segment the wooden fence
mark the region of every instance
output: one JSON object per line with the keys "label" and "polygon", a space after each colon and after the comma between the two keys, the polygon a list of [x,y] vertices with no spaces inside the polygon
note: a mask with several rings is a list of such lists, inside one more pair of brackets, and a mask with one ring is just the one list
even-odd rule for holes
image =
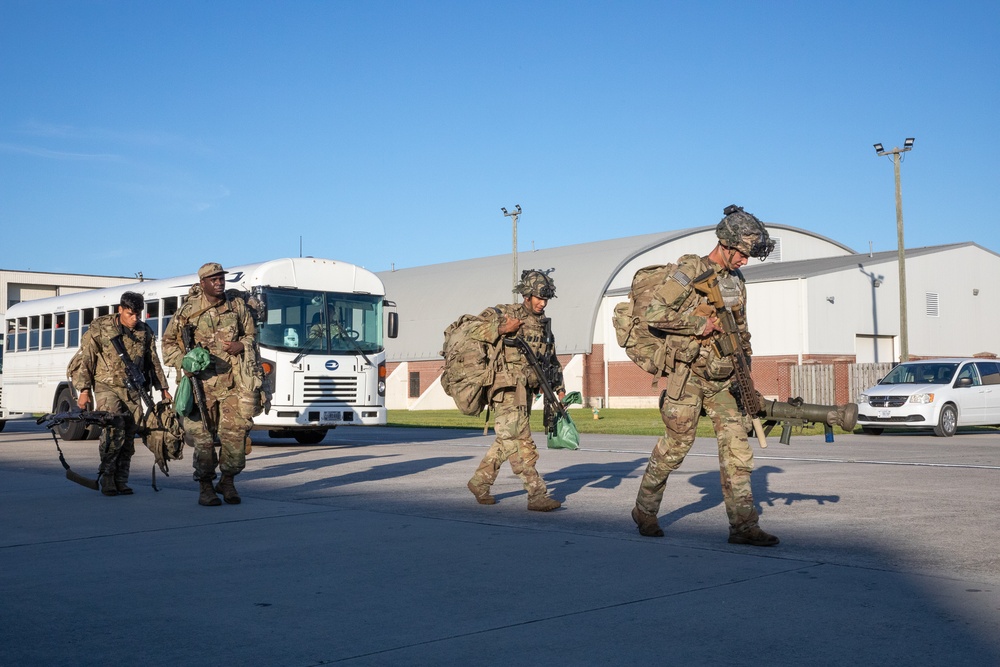
{"label": "wooden fence", "polygon": [[[808,403],[828,405],[836,404],[835,365],[800,365],[790,367],[790,397],[800,396]],[[854,402],[858,394],[875,384],[891,370],[893,363],[847,364],[849,400]]]}

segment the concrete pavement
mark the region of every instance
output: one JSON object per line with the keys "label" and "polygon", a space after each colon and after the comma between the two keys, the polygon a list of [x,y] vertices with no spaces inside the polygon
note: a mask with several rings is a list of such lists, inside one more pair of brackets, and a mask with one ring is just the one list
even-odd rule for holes
{"label": "concrete pavement", "polygon": [[[773,549],[728,545],[713,441],[699,439],[683,467],[670,478],[660,518],[666,538],[639,537],[628,515],[654,437],[584,436],[580,452],[542,450],[539,468],[564,508],[550,513],[528,512],[521,484],[505,466],[494,489],[498,505],[478,506],[464,485],[491,439],[475,431],[341,427],[315,447],[264,439],[256,443],[245,474],[237,478],[243,505],[200,508],[188,458],[174,463],[169,479],[158,474],[159,494],[148,487],[152,456],[139,444],[131,475],[135,496],[108,498],[66,480],[49,433],[30,422],[8,422],[0,447],[0,665],[85,665],[111,662],[128,665],[582,665],[647,663],[814,665],[867,664],[1000,665],[1000,560],[994,538],[1000,517],[1000,435],[990,430],[946,439],[915,435],[839,436],[833,445],[814,435],[756,452],[755,492],[764,528],[783,540]],[[60,443],[75,471],[91,477],[97,466],[96,442]]]}

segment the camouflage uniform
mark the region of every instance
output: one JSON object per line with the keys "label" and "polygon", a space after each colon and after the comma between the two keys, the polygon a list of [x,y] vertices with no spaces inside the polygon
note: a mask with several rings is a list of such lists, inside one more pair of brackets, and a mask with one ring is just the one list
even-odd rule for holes
{"label": "camouflage uniform", "polygon": [[[748,442],[749,418],[742,414],[730,389],[733,382],[734,365],[730,358],[720,356],[709,338],[700,336],[714,311],[706,297],[692,288],[691,281],[709,271],[715,271],[727,306],[733,311],[747,354],[751,354],[745,315],[746,289],[742,275],[738,269],[730,271],[705,257],[685,255],[678,260],[677,269],[667,280],[645,312],[649,327],[666,333],[667,358],[673,363],[665,389],[660,398],[660,413],[665,426],[665,435],[659,438],[652,452],[639,487],[633,517],[643,535],[659,536],[663,534],[656,522],[668,475],[680,466],[694,442],[699,418],[702,412],[711,419],[717,437],[722,493],[730,527],[730,541],[735,542],[745,535],[761,536],[751,488],[752,451]],[[754,245],[734,242],[731,246],[750,256],[751,250],[766,257],[767,251],[761,251]],[[728,215],[720,225],[733,223]],[[765,246],[770,241],[763,231]]]}
{"label": "camouflage uniform", "polygon": [[[248,402],[244,388],[237,378],[238,368],[243,355],[255,349],[256,327],[246,304],[242,299],[227,297],[213,307],[200,289],[192,288],[188,298],[172,319],[163,335],[162,348],[165,362],[181,371],[181,363],[186,351],[182,339],[183,327],[189,323],[194,325],[194,343],[205,347],[211,355],[211,365],[198,373],[203,386],[209,425],[205,425],[205,417],[196,411],[180,419],[186,443],[194,448],[194,477],[197,482],[215,480],[217,463],[223,476],[235,476],[245,468],[247,436],[252,426],[252,412],[248,414]],[[224,350],[225,343],[240,341],[244,347],[244,353],[234,356]],[[209,426],[215,426],[222,451],[217,459]]]}
{"label": "camouflage uniform", "polygon": [[[546,486],[535,467],[539,455],[531,434],[529,421],[532,402],[539,391],[539,379],[518,347],[503,346],[501,356],[501,362],[493,385],[490,390],[490,408],[494,414],[494,427],[496,438],[467,485],[482,504],[492,504],[493,498],[487,492],[494,482],[503,463],[509,460],[513,471],[521,480],[528,495],[529,509],[553,509],[559,506],[558,502],[546,497]],[[482,324],[469,332],[470,337],[495,345],[501,338],[500,327],[506,319],[513,318],[520,320],[522,324],[516,335],[522,337],[540,360],[549,359],[555,366],[557,379],[552,388],[556,393],[564,391],[561,368],[554,352],[554,342],[548,326],[548,318],[537,315],[523,304],[501,304],[482,313]],[[543,276],[550,286],[552,281],[539,272],[533,273]],[[522,287],[526,281],[526,276],[522,274]]]}
{"label": "camouflage uniform", "polygon": [[82,338],[78,366],[70,379],[78,392],[92,387],[95,410],[126,414],[124,429],[108,427],[103,430],[99,446],[102,480],[106,474],[111,476],[118,491],[126,492],[131,460],[135,451],[134,440],[143,416],[143,405],[139,396],[127,389],[125,365],[112,345],[111,338],[121,335],[127,355],[145,375],[156,389],[161,390],[168,386],[154,344],[155,335],[148,325],[141,321],[132,329],[121,325],[118,314],[110,314],[95,318]]}

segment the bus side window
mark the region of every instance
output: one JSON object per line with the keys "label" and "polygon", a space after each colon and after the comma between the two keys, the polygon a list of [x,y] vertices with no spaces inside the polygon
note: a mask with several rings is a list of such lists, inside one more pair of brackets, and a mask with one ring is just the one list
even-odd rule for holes
{"label": "bus side window", "polygon": [[162,316],[163,320],[163,331],[165,331],[169,322],[178,309],[179,307],[179,302],[178,297],[168,297],[163,299],[163,312]]}
{"label": "bus side window", "polygon": [[79,346],[80,338],[80,312],[75,310],[69,312],[68,323],[69,321],[69,347],[74,348]]}
{"label": "bus side window", "polygon": [[82,310],[83,316],[83,322],[81,332],[81,336],[85,334],[94,318],[94,310],[91,308],[86,308]]}
{"label": "bus side window", "polygon": [[5,348],[8,353],[14,350],[16,338],[16,324],[15,320],[7,320],[6,325],[6,329]]}
{"label": "bus side window", "polygon": [[160,332],[159,327],[160,322],[159,317],[159,301],[152,301],[146,302],[146,314],[145,319],[147,324],[153,331],[154,335],[158,336]]}
{"label": "bus side window", "polygon": [[110,313],[110,307],[108,306],[100,306],[97,310],[97,315],[98,317],[106,315]]}
{"label": "bus side window", "polygon": [[30,316],[30,324],[28,334],[28,350],[38,350],[40,343],[40,316]]}
{"label": "bus side window", "polygon": [[18,319],[17,334],[17,340],[16,349],[19,351],[24,351],[28,349],[27,345],[28,339],[28,317],[23,317]]}
{"label": "bus side window", "polygon": [[50,314],[41,315],[42,320],[41,343],[41,349],[51,349],[52,345],[52,334],[53,316]]}
{"label": "bus side window", "polygon": [[65,347],[66,341],[66,317],[65,313],[60,313],[55,315],[55,328],[53,334],[54,338],[53,347]]}

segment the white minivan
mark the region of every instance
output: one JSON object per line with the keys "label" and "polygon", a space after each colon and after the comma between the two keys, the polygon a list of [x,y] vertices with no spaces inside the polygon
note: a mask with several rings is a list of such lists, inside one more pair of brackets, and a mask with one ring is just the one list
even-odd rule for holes
{"label": "white minivan", "polygon": [[988,425],[1000,425],[1000,364],[997,359],[983,358],[942,358],[901,363],[893,368],[878,384],[864,391],[856,400],[859,406],[858,423],[865,433],[879,435],[887,427],[932,428],[935,435],[946,437],[953,436],[959,426]]}

